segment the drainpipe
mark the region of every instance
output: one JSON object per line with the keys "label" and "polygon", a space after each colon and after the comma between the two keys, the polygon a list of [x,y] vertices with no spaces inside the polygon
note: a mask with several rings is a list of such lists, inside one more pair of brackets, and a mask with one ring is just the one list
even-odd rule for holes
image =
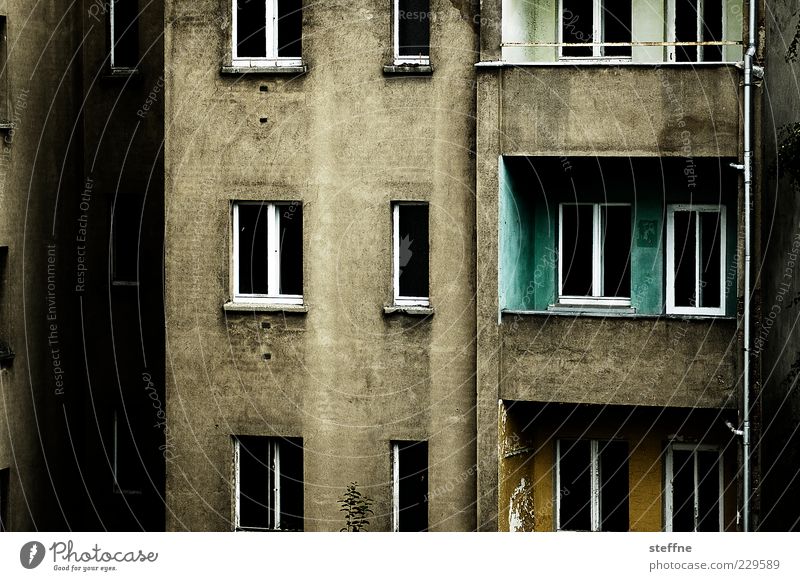
{"label": "drainpipe", "polygon": [[743,532],[750,532],[751,461],[750,390],[750,332],[751,314],[750,310],[751,294],[751,220],[753,157],[752,117],[753,109],[752,81],[754,67],[753,63],[756,52],[756,5],[759,0],[749,0],[749,20],[748,29],[749,35],[747,48],[744,58],[744,161],[744,239],[744,304],[743,397]]}

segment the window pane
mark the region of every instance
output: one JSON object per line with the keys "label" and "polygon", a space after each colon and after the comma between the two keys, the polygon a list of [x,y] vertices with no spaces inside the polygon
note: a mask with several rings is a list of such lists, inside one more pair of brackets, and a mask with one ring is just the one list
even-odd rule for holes
{"label": "window pane", "polygon": [[721,283],[721,254],[720,250],[722,241],[721,222],[721,212],[700,212],[700,243],[701,247],[700,282],[700,288],[701,298],[699,307],[721,307],[720,287]]}
{"label": "window pane", "polygon": [[696,247],[696,212],[686,211],[675,211],[674,216],[674,284],[675,306],[692,307],[696,306],[695,290]]}
{"label": "window pane", "polygon": [[601,206],[602,239],[602,275],[603,285],[602,296],[609,297],[630,297],[630,260],[632,233],[631,222],[631,210],[629,206]]}
{"label": "window pane", "polygon": [[277,0],[278,14],[278,36],[277,53],[279,57],[301,57],[302,41],[302,4],[301,0]]}
{"label": "window pane", "polygon": [[136,68],[138,61],[138,0],[115,0],[113,4],[113,18],[114,30],[113,41],[115,45],[113,67]]}
{"label": "window pane", "polygon": [[428,297],[429,291],[429,250],[428,227],[428,206],[420,204],[399,204],[399,297]]}
{"label": "window pane", "polygon": [[563,204],[562,209],[561,257],[562,277],[562,295],[569,296],[591,296],[593,287],[593,205]]}
{"label": "window pane", "polygon": [[419,532],[426,531],[428,527],[428,508],[427,504],[428,486],[428,442],[405,442],[398,443],[399,453],[399,531]]}
{"label": "window pane", "polygon": [[135,282],[139,279],[137,273],[138,265],[138,257],[140,242],[140,227],[142,222],[143,196],[128,194],[118,194],[114,203],[112,221],[112,250],[113,280],[120,282]]}
{"label": "window pane", "polygon": [[430,13],[429,0],[398,0],[398,55],[403,56],[429,56],[430,32]]}
{"label": "window pane", "polygon": [[[603,42],[631,42],[632,38],[631,27],[631,21],[632,11],[631,0],[604,0],[603,5]],[[621,57],[631,57],[631,46],[625,47],[605,47],[603,54],[606,56]]]}
{"label": "window pane", "polygon": [[585,439],[580,441],[563,441],[559,442],[560,452],[559,464],[560,498],[559,522],[561,530],[580,530],[587,531],[591,530],[591,480],[590,441]]}
{"label": "window pane", "polygon": [[266,17],[266,5],[265,0],[237,0],[237,57],[250,58],[266,57],[266,31],[265,27]]}
{"label": "window pane", "polygon": [[9,477],[10,469],[7,468],[0,470],[0,532],[3,532],[7,530],[8,516],[8,504],[9,482]]}
{"label": "window pane", "polygon": [[268,231],[267,206],[260,204],[239,204],[238,209],[238,219],[239,235],[238,248],[239,294],[268,294],[268,275],[267,271],[268,257]]}
{"label": "window pane", "polygon": [[681,450],[673,450],[673,469],[672,488],[673,492],[672,501],[673,505],[672,518],[672,530],[676,532],[692,532],[694,528],[694,456],[691,451]]}
{"label": "window pane", "polygon": [[[593,0],[563,0],[562,23],[562,43],[593,43]],[[562,56],[575,57],[592,57],[594,48],[589,47],[562,47]]]}
{"label": "window pane", "polygon": [[601,531],[624,532],[629,531],[629,509],[628,505],[629,487],[628,456],[628,446],[626,442],[613,441],[600,444],[600,477]]}
{"label": "window pane", "polygon": [[298,203],[278,205],[276,209],[280,214],[279,220],[281,229],[280,238],[280,294],[289,295],[303,295],[303,274],[302,269],[303,265],[302,212],[302,204]]}
{"label": "window pane", "polygon": [[[722,41],[722,0],[703,0],[703,11],[702,38],[704,42]],[[703,49],[703,61],[722,61],[722,46],[705,46]]]}
{"label": "window pane", "polygon": [[302,440],[298,438],[288,438],[279,440],[280,452],[281,492],[280,498],[281,524],[281,530],[303,530],[303,453]]}
{"label": "window pane", "polygon": [[270,516],[269,511],[270,475],[271,467],[268,463],[268,439],[257,437],[239,437],[239,526],[244,527],[268,528]]}
{"label": "window pane", "polygon": [[[675,4],[675,34],[677,42],[697,42],[698,38],[697,29],[698,18],[697,7],[698,0],[674,0]],[[677,62],[693,62],[697,60],[697,46],[676,46],[675,50]]]}
{"label": "window pane", "polygon": [[719,451],[697,451],[698,471],[698,531],[709,532],[719,532],[720,528],[719,523],[720,500],[719,465]]}

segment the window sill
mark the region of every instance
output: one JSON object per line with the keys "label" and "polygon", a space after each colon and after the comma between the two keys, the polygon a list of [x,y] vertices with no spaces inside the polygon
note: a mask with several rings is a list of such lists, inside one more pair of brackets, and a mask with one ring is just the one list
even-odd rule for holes
{"label": "window sill", "polygon": [[13,123],[9,121],[4,121],[0,122],[0,131],[4,132],[13,130],[15,127]]}
{"label": "window sill", "polygon": [[234,64],[222,66],[220,72],[224,75],[245,75],[249,74],[262,75],[299,75],[307,73],[308,69],[307,64],[303,64],[294,66],[268,66],[270,65],[260,66],[236,65]]}
{"label": "window sill", "polygon": [[668,67],[681,68],[695,68],[732,67],[741,68],[741,63],[736,61],[678,62],[640,62],[616,60],[601,60],[588,59],[582,60],[538,61],[482,61],[475,64],[475,68],[511,68],[534,67],[578,67],[589,66],[608,67],[612,66],[627,67],[658,68]]}
{"label": "window sill", "polygon": [[433,74],[433,68],[430,63],[426,64],[390,64],[382,66],[384,75],[392,75],[429,76]]}
{"label": "window sill", "polygon": [[104,79],[127,79],[139,76],[140,72],[138,68],[109,67],[104,73],[103,76]]}
{"label": "window sill", "polygon": [[636,315],[636,309],[628,305],[624,306],[584,304],[556,304],[548,307],[547,311],[561,314],[578,315],[587,314],[607,316],[608,315]]}
{"label": "window sill", "polygon": [[307,313],[309,309],[307,304],[298,305],[286,304],[252,303],[246,303],[234,302],[228,301],[222,307],[225,312],[263,312],[286,313],[293,313],[302,314]]}
{"label": "window sill", "polygon": [[432,316],[434,313],[434,309],[429,306],[413,306],[391,305],[383,306],[383,311],[385,315],[404,314],[414,316]]}
{"label": "window sill", "polygon": [[727,315],[690,315],[638,313],[635,308],[590,308],[582,309],[574,307],[562,307],[552,306],[545,310],[501,309],[502,316],[568,316],[573,317],[577,316],[611,318],[650,319],[677,320],[695,320],[699,321],[720,320],[736,320],[736,317]]}

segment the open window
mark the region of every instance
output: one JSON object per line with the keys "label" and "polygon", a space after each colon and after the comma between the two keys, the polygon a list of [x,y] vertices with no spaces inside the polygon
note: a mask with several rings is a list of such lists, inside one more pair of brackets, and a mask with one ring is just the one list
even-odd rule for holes
{"label": "open window", "polygon": [[[702,62],[707,61],[716,62],[723,61],[723,47],[721,42],[725,38],[724,23],[724,17],[725,11],[724,0],[667,0],[668,41],[678,44],[667,47],[667,57],[669,62]],[[704,44],[706,43],[719,43],[721,44]]]}
{"label": "open window", "polygon": [[393,491],[393,532],[419,532],[428,530],[428,443],[424,441],[403,441],[392,443]]}
{"label": "open window", "polygon": [[631,59],[632,0],[561,0],[559,35],[560,33],[560,58],[619,59]]}
{"label": "open window", "polygon": [[138,0],[114,0],[109,3],[108,18],[109,16],[110,65],[112,69],[136,69],[139,61],[139,41],[138,36],[139,32],[138,21],[139,13]]}
{"label": "open window", "polygon": [[112,205],[111,228],[111,252],[110,256],[112,277],[112,284],[117,286],[138,285],[139,276],[139,251],[141,244],[141,228],[143,217],[143,209],[144,197],[137,194],[130,194],[118,193],[115,197]]}
{"label": "open window", "polygon": [[629,500],[628,445],[625,441],[573,440],[556,440],[556,530],[626,532],[629,528]]}
{"label": "open window", "polygon": [[393,0],[393,11],[394,61],[395,65],[410,64],[426,65],[430,63],[430,0]]}
{"label": "open window", "polygon": [[667,532],[718,532],[723,530],[723,463],[720,451],[716,446],[681,444],[672,444],[667,448],[666,462],[665,527]]}
{"label": "open window", "polygon": [[7,468],[0,470],[0,532],[5,532],[9,530],[8,511],[9,478],[10,469]]}
{"label": "open window", "polygon": [[429,306],[429,207],[427,203],[407,202],[398,202],[393,205],[393,256],[394,304],[400,306]]}
{"label": "open window", "polygon": [[559,205],[559,303],[567,305],[579,305],[592,304],[614,306],[630,306],[630,262],[632,235],[631,206],[626,204],[571,203]]}
{"label": "open window", "polygon": [[233,302],[252,303],[303,305],[303,267],[302,206],[301,202],[235,202],[233,208]]}
{"label": "open window", "polygon": [[298,531],[303,530],[303,454],[302,439],[290,438],[247,436],[236,436],[234,440],[235,472],[235,530],[269,530]]}
{"label": "open window", "polygon": [[725,298],[726,230],[725,207],[716,205],[670,205],[667,209],[667,314],[725,315]]}
{"label": "open window", "polygon": [[258,67],[302,66],[302,0],[232,0],[232,60],[234,65]]}

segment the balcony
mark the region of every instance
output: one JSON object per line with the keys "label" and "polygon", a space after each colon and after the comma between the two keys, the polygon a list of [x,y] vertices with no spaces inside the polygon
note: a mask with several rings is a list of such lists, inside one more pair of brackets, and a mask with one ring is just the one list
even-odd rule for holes
{"label": "balcony", "polygon": [[743,56],[742,27],[743,3],[732,0],[502,0],[502,28],[501,59],[504,63],[523,64],[672,64],[729,63],[741,61]]}

